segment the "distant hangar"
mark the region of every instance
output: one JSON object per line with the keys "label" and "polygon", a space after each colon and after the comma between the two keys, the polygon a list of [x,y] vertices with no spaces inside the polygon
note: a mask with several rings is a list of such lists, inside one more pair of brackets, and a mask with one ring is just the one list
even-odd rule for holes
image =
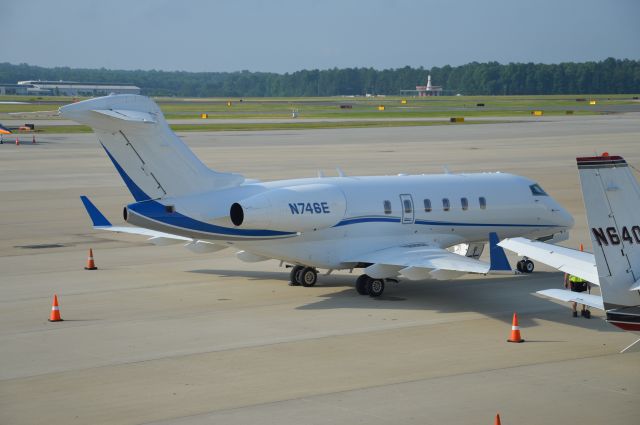
{"label": "distant hangar", "polygon": [[133,84],[117,83],[83,82],[61,81],[26,80],[28,81],[20,81],[16,84],[0,84],[0,95],[42,95],[65,96],[79,96],[83,97],[104,96],[112,93],[119,94],[140,94],[141,89]]}

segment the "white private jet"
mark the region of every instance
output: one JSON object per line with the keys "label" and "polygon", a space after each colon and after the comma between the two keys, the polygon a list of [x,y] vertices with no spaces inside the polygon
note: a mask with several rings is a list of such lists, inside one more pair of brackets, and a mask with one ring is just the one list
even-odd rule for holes
{"label": "white private jet", "polygon": [[640,189],[625,160],[621,156],[602,156],[577,158],[584,201],[594,254],[583,252],[523,238],[505,239],[499,245],[521,255],[527,256],[557,269],[579,277],[600,286],[602,296],[572,292],[567,290],[553,289],[537,291],[542,295],[563,301],[576,302],[605,311],[607,322],[627,331],[640,332]]}
{"label": "white private jet", "polygon": [[[146,235],[155,244],[179,243],[196,252],[211,252],[230,247],[238,249],[238,259],[251,262],[275,259],[292,266],[291,283],[312,286],[317,282],[317,268],[329,270],[363,268],[365,273],[357,279],[356,288],[360,294],[376,297],[383,293],[386,282],[402,277],[412,280],[453,278],[469,273],[503,273],[511,269],[501,248],[497,246],[498,237],[524,236],[536,239],[558,241],[566,239],[574,219],[535,182],[520,176],[498,173],[350,177],[324,177],[264,182],[249,180],[238,174],[216,172],[206,167],[170,129],[157,105],[149,98],[133,95],[111,95],[64,106],[59,110],[62,116],[90,126],[137,202],[124,207],[124,220],[139,227],[113,226],[86,197],[82,199],[96,229]],[[491,242],[491,264],[478,260],[487,240]],[[531,272],[535,265],[525,258],[517,264],[520,271]]]}

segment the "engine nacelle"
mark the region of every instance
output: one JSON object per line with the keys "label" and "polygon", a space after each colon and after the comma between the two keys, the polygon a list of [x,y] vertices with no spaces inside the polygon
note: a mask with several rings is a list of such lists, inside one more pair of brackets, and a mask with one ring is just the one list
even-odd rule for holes
{"label": "engine nacelle", "polygon": [[333,185],[325,184],[310,184],[270,190],[233,204],[230,209],[230,219],[236,227],[251,229],[265,229],[292,232],[301,232],[326,228],[336,225],[343,219],[346,209],[346,200],[342,191]]}

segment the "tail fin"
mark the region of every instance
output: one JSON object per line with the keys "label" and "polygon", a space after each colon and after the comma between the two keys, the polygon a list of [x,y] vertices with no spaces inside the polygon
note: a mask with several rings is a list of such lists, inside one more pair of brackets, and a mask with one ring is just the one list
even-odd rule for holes
{"label": "tail fin", "polygon": [[576,158],[580,176],[584,201],[605,309],[611,309],[640,305],[640,189],[625,160],[619,156],[590,157]]}
{"label": "tail fin", "polygon": [[245,180],[241,175],[228,173],[218,173],[206,167],[181,140],[171,130],[157,104],[147,97],[135,95],[111,95],[67,105],[60,108],[60,115],[91,127],[112,161],[134,197],[138,201],[161,198],[168,196],[178,196],[240,185]]}

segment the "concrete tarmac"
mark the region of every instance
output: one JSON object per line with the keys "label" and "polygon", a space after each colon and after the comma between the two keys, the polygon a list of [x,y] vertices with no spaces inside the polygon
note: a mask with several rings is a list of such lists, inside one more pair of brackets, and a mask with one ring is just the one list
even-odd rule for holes
{"label": "concrete tarmac", "polygon": [[[537,290],[561,286],[562,276],[540,265],[532,276],[470,277],[452,281],[403,282],[389,286],[381,299],[358,296],[353,288],[356,276],[343,272],[321,277],[316,288],[287,287],[288,272],[275,261],[241,264],[230,250],[199,256],[178,246],[156,247],[135,236],[93,232],[78,197],[86,193],[114,223],[121,223],[121,207],[132,200],[112,165],[91,134],[41,136],[37,145],[0,145],[0,424],[78,423],[105,424],[173,423],[182,424],[300,424],[366,423],[370,424],[491,423],[498,411],[504,424],[577,423],[583,424],[636,423],[640,415],[640,352],[617,353],[636,338],[605,323],[597,311],[591,320],[570,317],[569,307],[530,295]],[[240,172],[251,178],[271,179],[314,176],[322,168],[328,176],[337,165],[349,174],[439,173],[445,164],[453,172],[493,170],[518,173],[535,179],[573,214],[577,224],[567,245],[590,247],[574,157],[603,151],[623,155],[632,166],[640,169],[640,121],[635,113],[607,116],[475,126],[415,127],[257,132],[183,133],[183,138],[208,165],[218,170]],[[518,313],[525,344],[507,344],[513,310]],[[58,293],[63,323],[47,323],[53,293]],[[93,248],[99,271],[83,271],[89,247]]]}

